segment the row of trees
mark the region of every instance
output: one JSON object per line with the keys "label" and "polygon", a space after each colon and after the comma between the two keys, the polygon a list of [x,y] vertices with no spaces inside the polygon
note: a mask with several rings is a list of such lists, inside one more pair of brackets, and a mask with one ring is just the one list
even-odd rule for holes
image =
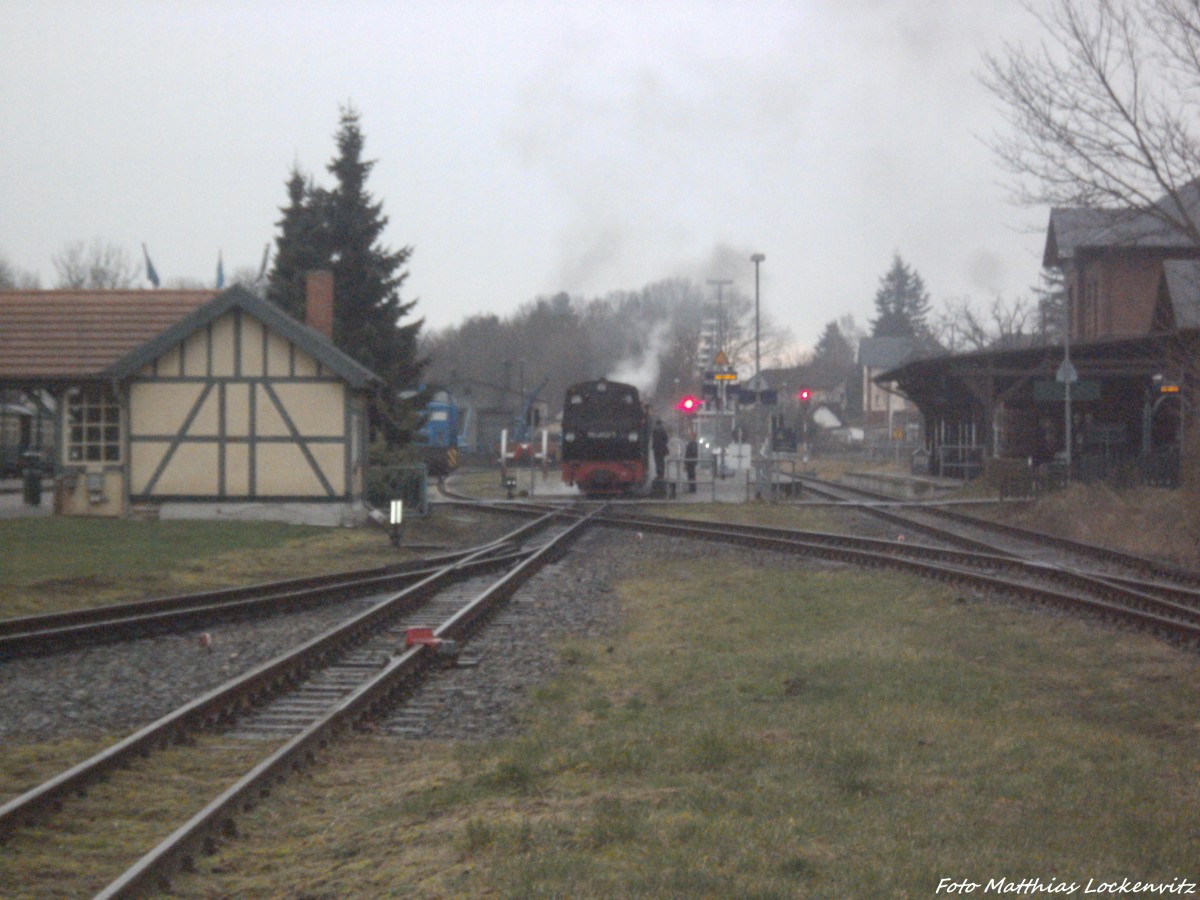
{"label": "row of trees", "polygon": [[[752,362],[754,349],[754,302],[737,291],[723,291],[719,306],[710,288],[685,279],[667,279],[634,291],[615,291],[603,297],[587,299],[560,294],[531,301],[507,317],[482,313],[426,338],[421,351],[429,360],[428,380],[471,392],[485,403],[510,403],[540,387],[539,397],[557,404],[570,384],[603,376],[632,383],[661,406],[672,403],[680,394],[698,390],[698,372],[712,360],[699,358],[702,332],[723,330],[726,352],[734,362]],[[760,317],[760,345],[767,358],[777,360],[791,343],[786,331]]]}
{"label": "row of trees", "polygon": [[[69,242],[51,258],[56,275],[55,288],[67,290],[91,290],[124,289],[135,286],[139,278],[140,269],[123,247],[97,238],[89,244],[82,241]],[[9,289],[35,290],[40,287],[38,276],[18,269],[0,257],[0,288]]]}
{"label": "row of trees", "polygon": [[890,268],[881,279],[874,300],[876,316],[871,322],[871,335],[875,337],[900,337],[912,339],[917,353],[927,354],[1005,349],[1053,343],[1061,339],[1065,322],[1065,294],[1060,273],[1045,271],[1040,286],[1032,289],[1033,298],[994,298],[989,305],[982,307],[965,298],[950,298],[937,310],[932,309],[928,292],[920,275],[897,255]]}

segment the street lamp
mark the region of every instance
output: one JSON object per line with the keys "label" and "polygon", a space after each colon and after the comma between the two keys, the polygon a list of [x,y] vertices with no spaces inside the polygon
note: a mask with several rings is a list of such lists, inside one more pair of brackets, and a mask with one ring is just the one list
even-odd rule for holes
{"label": "street lamp", "polygon": [[751,260],[755,266],[755,378],[759,376],[761,368],[760,360],[759,293],[759,266],[761,262],[765,260],[765,255],[761,253],[756,253],[751,256]]}

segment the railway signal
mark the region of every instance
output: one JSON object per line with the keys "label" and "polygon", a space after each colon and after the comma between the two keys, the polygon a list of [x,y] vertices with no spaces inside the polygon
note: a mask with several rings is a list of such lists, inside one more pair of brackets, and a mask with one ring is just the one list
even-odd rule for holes
{"label": "railway signal", "polygon": [[801,403],[809,403],[812,398],[812,393],[810,389],[806,387],[801,387],[796,396]]}
{"label": "railway signal", "polygon": [[701,407],[701,401],[696,397],[692,395],[685,395],[676,405],[676,409],[686,415],[694,415]]}

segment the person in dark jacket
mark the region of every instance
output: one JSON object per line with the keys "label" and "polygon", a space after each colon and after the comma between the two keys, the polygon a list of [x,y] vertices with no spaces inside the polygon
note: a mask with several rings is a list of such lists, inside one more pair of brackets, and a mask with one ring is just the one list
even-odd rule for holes
{"label": "person in dark jacket", "polygon": [[688,483],[688,493],[697,493],[697,467],[699,456],[699,447],[696,434],[692,432],[686,445],[684,457],[684,467]]}
{"label": "person in dark jacket", "polygon": [[656,470],[656,479],[661,482],[665,479],[665,473],[666,458],[669,452],[669,437],[661,419],[656,419],[652,435],[652,449],[654,457]]}

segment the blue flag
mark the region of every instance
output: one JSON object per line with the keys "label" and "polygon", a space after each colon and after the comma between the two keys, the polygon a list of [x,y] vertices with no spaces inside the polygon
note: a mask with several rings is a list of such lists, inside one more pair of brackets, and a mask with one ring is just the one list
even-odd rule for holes
{"label": "blue flag", "polygon": [[145,243],[142,243],[146,266],[146,277],[156,289],[160,286],[160,279],[150,259]]}
{"label": "blue flag", "polygon": [[223,288],[225,279],[224,274],[222,256],[221,251],[219,251],[217,268],[216,273],[216,288],[219,289]]}

